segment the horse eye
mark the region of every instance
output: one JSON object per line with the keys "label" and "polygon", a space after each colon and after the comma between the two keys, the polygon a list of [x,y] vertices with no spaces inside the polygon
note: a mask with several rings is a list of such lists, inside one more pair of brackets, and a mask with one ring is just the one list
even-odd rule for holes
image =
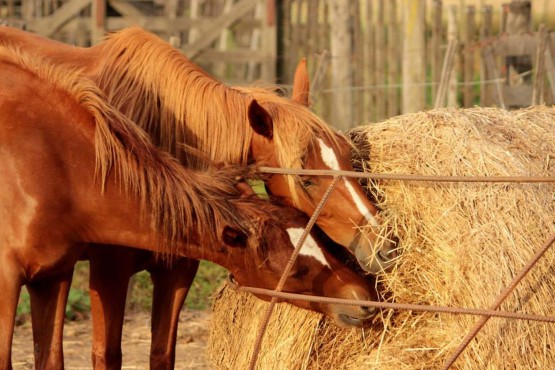
{"label": "horse eye", "polygon": [[291,273],[290,277],[294,279],[300,279],[308,274],[309,270],[308,267],[304,266],[301,266],[295,271]]}
{"label": "horse eye", "polygon": [[301,183],[303,187],[303,188],[307,189],[314,185],[314,180],[311,178],[307,177],[305,178],[301,178]]}

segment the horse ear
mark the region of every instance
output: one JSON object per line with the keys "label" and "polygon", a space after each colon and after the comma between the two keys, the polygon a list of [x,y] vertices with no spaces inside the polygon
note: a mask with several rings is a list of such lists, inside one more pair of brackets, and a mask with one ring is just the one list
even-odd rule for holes
{"label": "horse ear", "polygon": [[248,116],[250,124],[253,130],[258,134],[270,140],[273,138],[273,121],[271,117],[267,111],[254,99],[250,103],[248,110]]}
{"label": "horse ear", "polygon": [[302,58],[299,62],[296,69],[294,77],[293,87],[292,94],[292,100],[298,103],[308,107],[310,105],[309,100],[310,89],[309,84],[309,79],[307,70],[306,65],[306,58]]}
{"label": "horse ear", "polygon": [[241,231],[233,228],[229,226],[225,226],[222,233],[222,239],[226,245],[232,247],[247,248],[247,235]]}

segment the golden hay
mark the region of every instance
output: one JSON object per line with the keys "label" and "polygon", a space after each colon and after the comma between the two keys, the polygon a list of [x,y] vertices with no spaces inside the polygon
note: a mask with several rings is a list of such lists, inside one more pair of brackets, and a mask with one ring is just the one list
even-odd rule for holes
{"label": "golden hay", "polygon": [[[479,308],[489,308],[502,290],[555,230],[555,184],[486,184],[383,181],[369,187],[382,209],[383,220],[400,240],[402,254],[394,271],[379,278],[391,302]],[[495,109],[438,110],[402,116],[352,130],[350,134],[365,160],[356,164],[366,170],[379,173],[405,173],[431,175],[481,176],[555,176],[555,108],[536,107],[531,109],[511,112]],[[341,330],[319,315],[282,304],[277,307],[263,343],[258,369],[439,369],[479,317],[472,316],[383,311],[371,329]],[[492,318],[455,363],[457,369],[538,369],[555,367],[555,324],[549,324]],[[209,356],[215,368],[243,369],[247,367],[259,322],[267,303],[225,287],[215,302],[209,349]],[[555,247],[552,247],[503,305],[502,310],[555,316]]]}

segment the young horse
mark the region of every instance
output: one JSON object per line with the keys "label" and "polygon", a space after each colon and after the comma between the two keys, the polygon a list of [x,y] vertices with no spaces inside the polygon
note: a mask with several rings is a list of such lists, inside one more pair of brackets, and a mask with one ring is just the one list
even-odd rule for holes
{"label": "young horse", "polygon": [[[309,95],[307,74],[304,68],[299,69],[294,82],[293,100],[282,98],[271,92],[259,90],[242,93],[215,80],[162,40],[138,28],[130,28],[111,35],[106,41],[90,48],[78,48],[15,29],[1,27],[0,32],[0,43],[14,45],[57,63],[78,69],[97,84],[106,94],[109,102],[146,130],[156,145],[172,154],[187,166],[200,166],[195,157],[190,157],[182,148],[182,143],[198,149],[217,162],[228,164],[258,163],[279,167],[294,168],[351,170],[350,159],[351,147],[343,136],[335,132],[307,108]],[[356,180],[344,179],[332,195],[317,223],[326,234],[353,253],[363,268],[370,272],[379,272],[390,264],[395,246],[380,228],[375,207],[370,203]],[[331,179],[322,177],[274,175],[267,184],[269,192],[282,196],[292,205],[307,214],[312,214],[315,205],[327,189]],[[360,227],[368,223],[373,226],[369,233],[361,233]]]}
{"label": "young horse", "polygon": [[[116,34],[100,45],[87,49],[75,48],[10,28],[0,28],[0,43],[13,44],[58,63],[81,69],[82,73],[97,82],[113,104],[147,130],[156,144],[179,158],[185,165],[199,167],[199,163],[180,149],[182,143],[199,149],[218,162],[245,164],[255,162],[281,167],[328,168],[350,170],[350,147],[343,137],[331,131],[329,127],[308,110],[308,79],[304,67],[295,75],[294,100],[283,99],[268,91],[258,90],[243,94],[218,83],[164,42],[141,30],[131,29]],[[376,233],[362,234],[356,226],[368,222],[378,227],[374,207],[370,204],[356,181],[343,180],[333,194],[318,220],[318,225],[337,242],[351,250],[367,270],[375,272],[388,265],[394,245]],[[91,304],[93,309],[95,356],[100,362],[103,356],[118,357],[120,337],[114,331],[106,332],[108,326],[95,324],[104,322],[103,314],[116,322],[123,321],[123,301],[129,275],[138,268],[131,252],[120,251],[129,255],[118,262],[120,277],[112,276],[114,269],[109,266],[113,261],[103,253],[91,253]],[[177,318],[194,273],[189,276],[173,273],[171,268],[151,266],[155,292],[152,312],[159,313],[153,322],[153,358],[158,353],[166,353],[166,358],[172,358]],[[309,214],[329,184],[330,179],[314,177],[280,176],[274,175],[267,184],[269,192],[283,197],[289,203]],[[175,263],[186,265],[193,272],[195,261],[182,260]],[[260,100],[262,107],[250,98],[251,93]]]}
{"label": "young horse", "polygon": [[[188,171],[166,154],[152,147],[142,131],[103,101],[96,87],[70,70],[52,67],[11,49],[0,48],[0,159],[0,171],[8,175],[0,189],[0,211],[3,221],[0,225],[0,291],[0,369],[11,369],[11,341],[19,290],[26,283],[35,302],[43,302],[40,312],[32,311],[35,335],[45,337],[56,349],[61,341],[61,330],[69,280],[74,264],[87,246],[95,248],[93,243],[127,246],[158,253],[168,258],[172,256],[211,260],[229,269],[240,283],[267,288],[274,288],[293,248],[293,241],[298,235],[298,229],[285,229],[286,220],[299,219],[295,212],[253,197],[241,197],[234,180],[242,171],[230,168],[204,173]],[[324,249],[310,242],[303,250],[285,286],[285,291],[306,292],[353,299],[370,299],[375,297],[365,280],[338,262]],[[360,307],[292,302],[296,305],[325,313],[342,325],[360,325],[373,314],[370,310]],[[37,368],[63,368],[63,353],[40,353],[43,348],[36,348]],[[55,311],[57,323],[41,322],[42,317],[49,318]]]}

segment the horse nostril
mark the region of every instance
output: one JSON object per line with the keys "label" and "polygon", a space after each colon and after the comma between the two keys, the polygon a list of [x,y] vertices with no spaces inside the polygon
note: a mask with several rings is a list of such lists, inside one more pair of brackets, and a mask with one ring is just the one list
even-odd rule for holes
{"label": "horse nostril", "polygon": [[373,307],[360,306],[361,310],[365,316],[365,318],[368,318],[375,315],[377,312],[377,308]]}
{"label": "horse nostril", "polygon": [[397,244],[395,243],[391,243],[391,244],[384,247],[379,250],[377,254],[380,259],[385,262],[388,262],[398,257]]}

